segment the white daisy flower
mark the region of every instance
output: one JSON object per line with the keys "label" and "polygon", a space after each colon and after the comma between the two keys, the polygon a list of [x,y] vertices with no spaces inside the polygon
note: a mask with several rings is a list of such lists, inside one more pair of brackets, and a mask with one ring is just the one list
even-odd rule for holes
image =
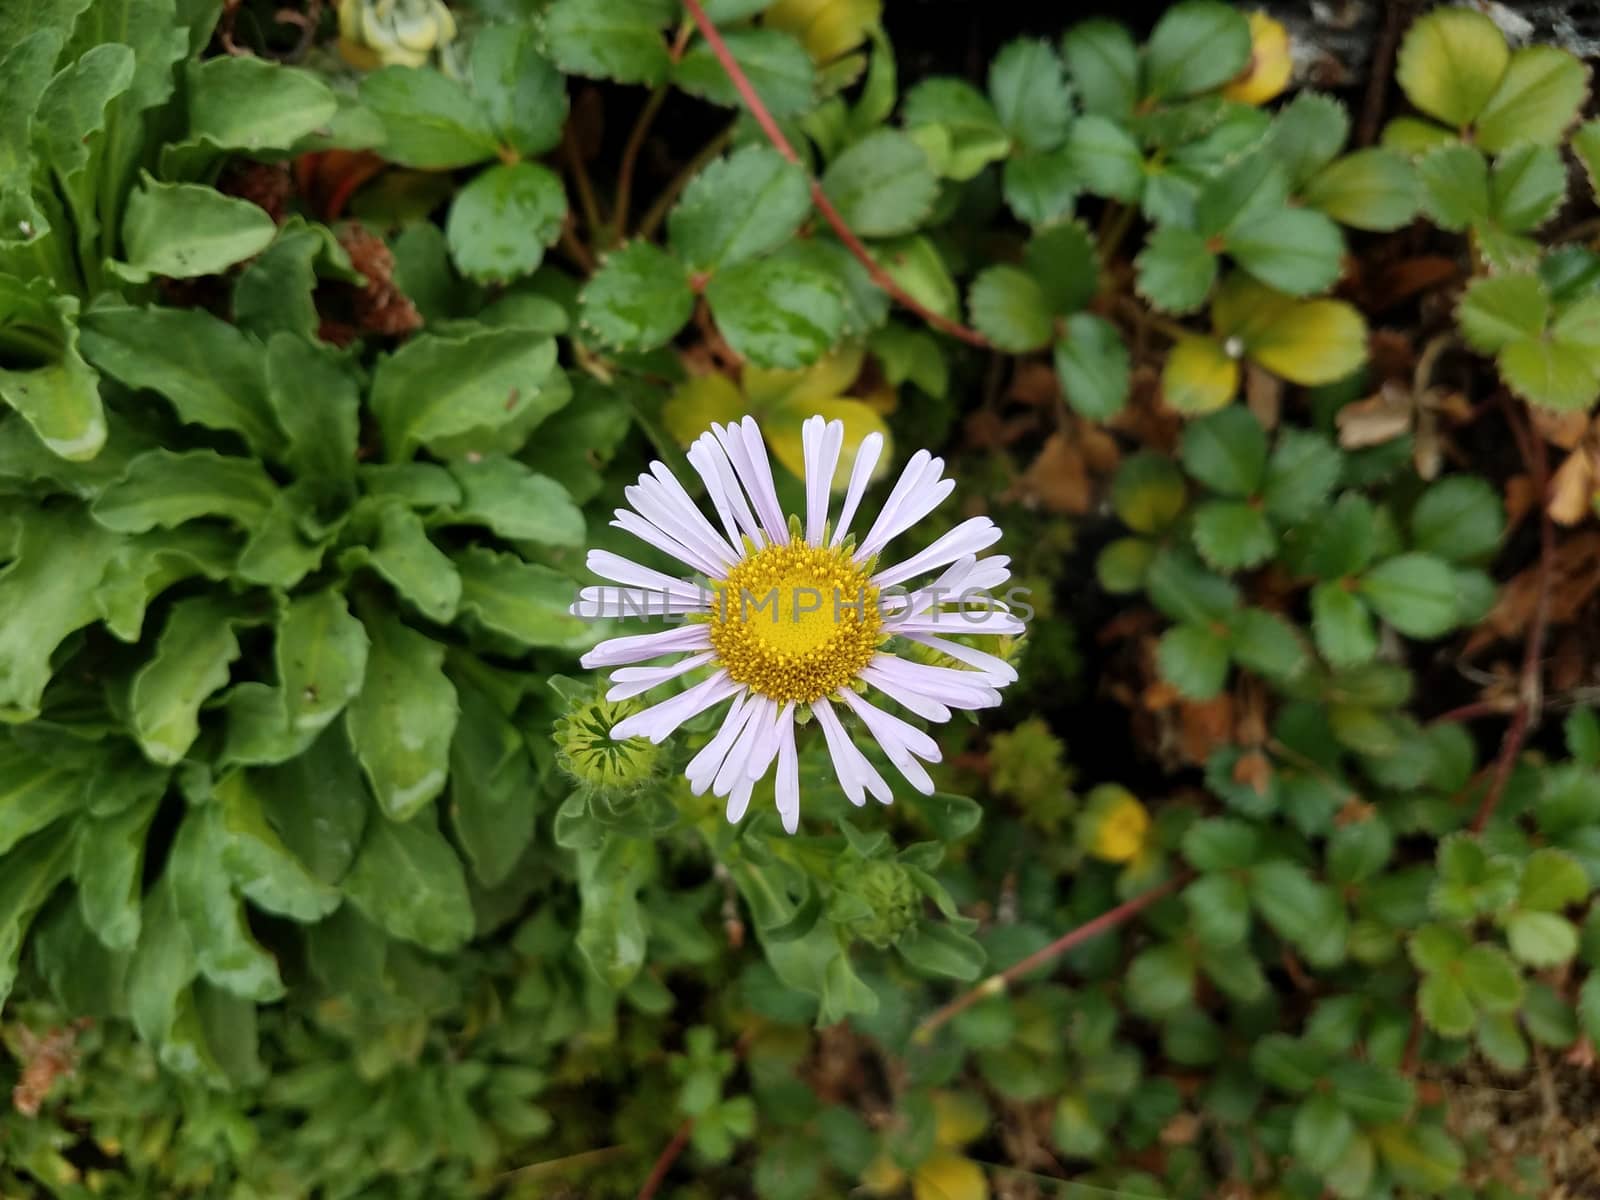
{"label": "white daisy flower", "polygon": [[[624,493],[631,508],[617,509],[614,524],[676,559],[700,578],[670,576],[604,550],[590,551],[588,567],[617,586],[584,587],[572,612],[588,617],[648,614],[680,622],[662,632],[606,640],[582,658],[586,668],[613,668],[608,700],[629,699],[694,671],[707,672],[698,683],[617,723],[613,738],[644,737],[657,745],[693,716],[727,702],[721,727],[685,770],[694,792],[726,797],[729,821],[742,819],[756,784],[776,765],[775,801],[786,831],[795,832],[800,814],[796,722],[807,710],[820,727],[840,783],[852,803],[860,807],[868,793],[887,805],[892,789],[854,742],[849,725],[866,730],[909,784],[928,794],[934,785],[922,763],[940,761],[939,745],[926,733],[882,707],[884,698],[929,721],[947,722],[953,709],[976,709],[999,704],[999,688],[1017,679],[1009,664],[950,636],[1022,633],[1022,621],[987,596],[1010,578],[1007,557],[979,557],[1001,534],[986,516],[966,520],[911,557],[885,566],[885,549],[947,498],[955,483],[942,477],[944,461],[921,449],[910,458],[879,513],[859,540],[851,535],[859,506],[882,451],[884,439],[874,432],[860,442],[838,518],[830,521],[830,495],[844,441],[843,423],[812,416],[803,425],[806,509],[803,523],[782,513],[759,427],[753,419],[710,429],[687,451],[721,527],[713,524],[659,460]],[[887,650],[893,637],[937,652],[960,666],[932,665]],[[636,665],[677,655],[666,665]]]}

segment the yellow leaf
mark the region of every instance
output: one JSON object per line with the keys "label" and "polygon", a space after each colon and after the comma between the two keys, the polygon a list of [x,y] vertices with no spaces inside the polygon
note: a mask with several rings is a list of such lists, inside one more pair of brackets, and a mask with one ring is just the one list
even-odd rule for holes
{"label": "yellow leaf", "polygon": [[914,1200],[989,1200],[990,1193],[987,1181],[980,1167],[970,1160],[953,1154],[938,1152],[918,1167],[913,1175],[912,1184]]}
{"label": "yellow leaf", "polygon": [[1406,34],[1398,54],[1396,76],[1407,97],[1418,109],[1451,125],[1462,128],[1473,122],[1496,90],[1511,58],[1506,40],[1492,20],[1479,11],[1461,7],[1440,7],[1415,20]]}
{"label": "yellow leaf", "polygon": [[1361,365],[1366,356],[1367,329],[1361,315],[1348,303],[1331,300],[1288,302],[1246,341],[1246,352],[1255,362],[1285,379],[1306,386],[1326,384],[1345,377]]}
{"label": "yellow leaf", "polygon": [[815,63],[827,63],[862,44],[881,15],[881,0],[781,0],[767,10],[764,20],[767,26],[789,32],[799,39]]}
{"label": "yellow leaf", "polygon": [[1238,363],[1226,353],[1221,343],[1215,338],[1196,336],[1179,339],[1170,350],[1162,374],[1162,393],[1167,404],[1183,413],[1204,413],[1220,408],[1233,399],[1239,385],[1240,371]]}
{"label": "yellow leaf", "polygon": [[688,446],[714,422],[725,422],[739,420],[748,410],[745,398],[735,384],[724,375],[714,373],[691,378],[679,387],[663,406],[662,419],[669,433],[683,446]]}
{"label": "yellow leaf", "polygon": [[881,416],[859,400],[843,397],[797,403],[789,402],[769,412],[762,420],[763,432],[773,453],[784,467],[797,477],[803,479],[805,469],[802,433],[803,422],[812,415],[821,415],[827,420],[840,419],[845,427],[844,442],[832,484],[835,490],[842,489],[848,482],[857,449],[867,435],[875,431],[885,438],[885,446],[874,473],[875,479],[886,473],[893,458],[890,434]]}
{"label": "yellow leaf", "polygon": [[869,1165],[861,1177],[860,1183],[869,1195],[888,1196],[900,1191],[906,1180],[906,1173],[886,1154],[880,1153]]}
{"label": "yellow leaf", "polygon": [[936,1120],[935,1143],[941,1147],[952,1148],[961,1146],[976,1140],[988,1129],[991,1115],[982,1100],[972,1093],[939,1092],[932,1096]]}
{"label": "yellow leaf", "polygon": [[1135,860],[1144,848],[1151,823],[1148,811],[1128,790],[1116,785],[1102,785],[1091,791],[1085,815],[1089,833],[1088,849],[1092,856],[1107,862],[1125,863]]}
{"label": "yellow leaf", "polygon": [[1288,87],[1292,74],[1292,61],[1289,36],[1285,27],[1262,10],[1257,10],[1248,14],[1252,46],[1250,62],[1242,73],[1224,87],[1221,94],[1225,99],[1254,106],[1263,105],[1281,94]]}
{"label": "yellow leaf", "polygon": [[845,393],[859,375],[865,355],[865,348],[859,344],[841,346],[810,366],[798,369],[772,369],[746,366],[741,381],[752,408],[759,413],[787,402],[799,408],[810,402],[837,397]]}

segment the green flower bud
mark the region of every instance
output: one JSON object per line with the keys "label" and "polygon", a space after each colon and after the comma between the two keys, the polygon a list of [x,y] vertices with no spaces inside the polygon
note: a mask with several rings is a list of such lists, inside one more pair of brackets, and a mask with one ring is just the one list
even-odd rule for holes
{"label": "green flower bud", "polygon": [[582,788],[609,802],[630,796],[661,779],[666,765],[663,750],[640,736],[619,741],[612,738],[611,729],[640,708],[638,701],[607,701],[599,690],[573,701],[565,715],[555,725],[555,739],[558,765]]}
{"label": "green flower bud", "polygon": [[834,920],[851,934],[880,949],[893,945],[901,935],[915,924],[922,908],[922,896],[905,867],[894,860],[853,861],[843,860],[834,880],[836,890],[831,912]]}
{"label": "green flower bud", "polygon": [[991,740],[989,749],[990,787],[997,794],[1015,800],[1033,824],[1047,832],[1056,833],[1075,807],[1076,799],[1072,791],[1072,773],[1064,762],[1065,748],[1043,719],[1035,717],[1022,722],[1009,732],[997,734]]}
{"label": "green flower bud", "polygon": [[454,40],[457,30],[451,13],[440,0],[341,0],[338,7],[340,53],[351,65],[364,69],[393,65],[417,67],[426,64],[431,53]]}

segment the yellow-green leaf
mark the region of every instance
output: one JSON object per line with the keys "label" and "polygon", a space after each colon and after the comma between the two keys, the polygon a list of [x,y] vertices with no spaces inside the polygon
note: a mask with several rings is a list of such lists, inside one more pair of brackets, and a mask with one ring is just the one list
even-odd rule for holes
{"label": "yellow-green leaf", "polygon": [[1531,142],[1544,145],[1556,145],[1564,131],[1574,120],[1588,93],[1588,68],[1569,52],[1552,46],[1531,45],[1513,53],[1499,84],[1476,120],[1476,142],[1487,150],[1496,153],[1516,142]]}
{"label": "yellow-green leaf", "polygon": [[913,1172],[912,1187],[914,1200],[989,1200],[990,1193],[987,1181],[980,1167],[971,1160],[951,1153],[937,1152]]}
{"label": "yellow-green leaf", "polygon": [[1214,338],[1196,336],[1181,339],[1171,348],[1162,375],[1162,392],[1167,403],[1180,412],[1191,413],[1209,412],[1225,405],[1235,396],[1239,381],[1239,364],[1225,352],[1221,342]]}
{"label": "yellow-green leaf", "polygon": [[1467,126],[1477,118],[1496,91],[1507,70],[1510,54],[1503,34],[1485,14],[1468,8],[1440,7],[1415,20],[1404,38],[1398,56],[1396,76],[1411,103],[1426,113],[1457,127]]}
{"label": "yellow-green leaf", "polygon": [[713,423],[737,421],[747,413],[747,403],[738,386],[726,376],[718,373],[692,377],[679,387],[662,407],[662,420],[671,436],[682,445],[688,446]]}
{"label": "yellow-green leaf", "polygon": [[1285,303],[1274,312],[1272,319],[1247,342],[1247,354],[1257,363],[1285,379],[1308,387],[1328,383],[1345,377],[1361,365],[1366,355],[1367,329],[1358,311],[1343,301],[1315,300],[1298,303]]}

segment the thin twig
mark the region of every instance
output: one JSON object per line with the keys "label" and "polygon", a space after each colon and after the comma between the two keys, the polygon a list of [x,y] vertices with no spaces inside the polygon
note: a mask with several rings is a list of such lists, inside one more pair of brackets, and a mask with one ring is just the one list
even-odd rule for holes
{"label": "thin twig", "polygon": [[1505,394],[1506,415],[1532,476],[1540,509],[1540,551],[1537,567],[1537,586],[1534,613],[1528,629],[1518,687],[1517,706],[1503,738],[1489,786],[1469,828],[1475,833],[1483,831],[1500,801],[1517,758],[1530,731],[1535,716],[1542,710],[1542,654],[1549,621],[1549,586],[1554,553],[1554,526],[1547,508],[1548,468],[1544,439],[1523,424],[1523,415],[1519,403]]}
{"label": "thin twig", "polygon": [[731,141],[737,126],[735,120],[704,145],[674,178],[658,193],[657,198],[641,220],[637,232],[637,237],[648,240],[657,230],[681,192],[705,165],[722,153]]}
{"label": "thin twig", "polygon": [[911,1036],[914,1043],[927,1043],[935,1031],[962,1012],[984,999],[1001,994],[1017,979],[1050,962],[1077,946],[1117,927],[1187,883],[1193,873],[1185,871],[1140,894],[1076,928],[998,974],[993,975],[936,1011],[918,1025]]}
{"label": "thin twig", "polygon": [[[873,257],[867,247],[850,228],[817,181],[810,179],[810,191],[816,208],[850,252],[865,268],[875,285],[929,324],[974,346],[988,347],[988,340],[980,333],[929,309],[900,287]],[[698,0],[683,0],[685,8],[728,76],[746,107],[774,148],[791,162],[803,167],[800,158],[767,109]]]}
{"label": "thin twig", "polygon": [[629,215],[633,178],[638,158],[649,131],[667,95],[667,85],[661,85],[651,92],[631,130],[620,161],[613,207],[615,228],[619,239],[625,237]]}
{"label": "thin twig", "polygon": [[569,124],[562,146],[576,188],[588,231],[592,239],[597,237],[601,231],[603,222],[591,179],[572,132],[573,125]]}
{"label": "thin twig", "polygon": [[1368,83],[1355,140],[1358,147],[1370,146],[1376,141],[1387,98],[1393,63],[1402,31],[1408,23],[1408,18],[1412,5],[1406,0],[1395,0],[1386,7],[1383,27],[1368,67]]}
{"label": "thin twig", "polygon": [[687,1145],[693,1129],[694,1122],[692,1118],[683,1122],[656,1161],[652,1170],[638,1194],[637,1200],[651,1200],[657,1193],[670,1169]]}
{"label": "thin twig", "polygon": [[1504,703],[1491,700],[1480,700],[1447,711],[1430,719],[1429,724],[1437,724],[1462,723],[1486,717],[1503,717],[1510,711]]}

